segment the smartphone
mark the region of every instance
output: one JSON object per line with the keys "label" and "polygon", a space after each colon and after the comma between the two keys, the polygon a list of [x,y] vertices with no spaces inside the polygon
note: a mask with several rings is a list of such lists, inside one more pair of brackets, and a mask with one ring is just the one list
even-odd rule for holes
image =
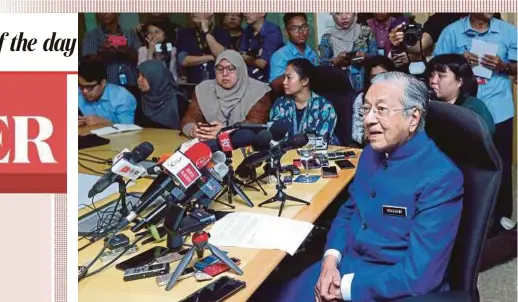
{"label": "smartphone", "polygon": [[78,108],[78,116],[84,116],[84,114],[82,113],[81,109]]}
{"label": "smartphone", "polygon": [[322,177],[325,178],[333,178],[338,177],[338,174],[337,169],[334,165],[333,167],[322,167]]}
{"label": "smartphone", "polygon": [[206,267],[211,265],[220,261],[220,259],[213,255],[210,255],[198,261],[194,264],[194,268],[201,271]]}
{"label": "smartphone", "polygon": [[[158,286],[165,286],[169,281],[174,273],[174,270],[173,272],[163,275],[157,276],[156,278],[156,282]],[[178,279],[178,281],[192,276],[196,271],[193,267],[187,267],[182,273]]]}
{"label": "smartphone", "polygon": [[194,302],[205,301],[218,302],[222,301],[226,299],[240,290],[246,287],[246,283],[243,281],[228,277],[229,276],[223,276],[209,284],[180,301],[181,302]]}
{"label": "smartphone", "polygon": [[290,176],[285,176],[283,179],[283,183],[286,185],[291,185],[293,181],[292,177]]}
{"label": "smartphone", "polygon": [[197,124],[199,125],[197,126],[202,127],[215,127],[215,125],[208,123],[201,122]]}
{"label": "smartphone", "polygon": [[128,45],[127,44],[127,40],[125,36],[121,35],[109,35],[107,38],[108,41],[111,45],[119,47]]}
{"label": "smartphone", "polygon": [[117,264],[116,268],[123,271],[127,270],[131,268],[141,267],[151,263],[157,258],[163,256],[168,252],[168,248],[164,247],[157,246],[149,249],[131,258]]}
{"label": "smartphone", "polygon": [[354,164],[353,164],[348,160],[337,160],[339,161],[335,161],[336,164],[340,169],[344,170],[345,169],[351,169],[355,168]]}

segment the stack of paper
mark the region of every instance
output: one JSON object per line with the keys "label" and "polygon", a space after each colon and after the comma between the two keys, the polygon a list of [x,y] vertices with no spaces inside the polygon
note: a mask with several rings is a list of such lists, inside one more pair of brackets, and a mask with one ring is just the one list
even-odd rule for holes
{"label": "stack of paper", "polygon": [[472,69],[475,76],[484,77],[482,78],[490,79],[492,75],[492,70],[488,68],[481,65],[481,61],[483,57],[487,54],[489,55],[496,56],[498,49],[498,45],[496,44],[489,43],[476,39],[472,39],[472,46],[470,52],[478,56],[479,60],[478,65],[474,66]]}
{"label": "stack of paper", "polygon": [[130,124],[112,124],[114,125],[94,130],[91,131],[91,133],[101,136],[112,134],[125,132],[130,131],[135,131],[140,130],[143,128],[141,127],[136,125]]}
{"label": "stack of paper", "polygon": [[279,249],[293,255],[313,228],[311,223],[300,221],[274,216],[254,213],[236,212],[227,215],[215,223],[211,229],[209,242],[214,245],[219,246],[266,249]]}

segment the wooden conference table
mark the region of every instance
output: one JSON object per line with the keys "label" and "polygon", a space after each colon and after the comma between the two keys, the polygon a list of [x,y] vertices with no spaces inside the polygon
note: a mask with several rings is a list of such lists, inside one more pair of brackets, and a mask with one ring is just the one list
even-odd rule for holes
{"label": "wooden conference table", "polygon": [[[162,301],[178,301],[212,281],[198,282],[193,278],[189,278],[179,281],[171,291],[165,291],[165,287],[158,287],[154,278],[150,278],[127,282],[123,282],[123,272],[117,269],[113,265],[99,273],[80,281],[78,287],[79,301],[90,302],[119,301],[123,302]],[[355,170],[339,170],[339,178],[321,179],[311,184],[294,183],[284,192],[312,203],[308,206],[287,202],[283,212],[282,217],[310,222],[314,222],[341,191],[353,178]],[[266,250],[225,247],[231,257],[236,257],[242,260],[240,266],[245,273],[240,276],[229,271],[225,274],[246,282],[246,288],[233,295],[228,301],[246,301],[276,267],[287,254],[281,250]],[[80,150],[80,152],[104,158],[111,158],[124,148],[131,149],[143,141],[148,141],[154,145],[155,150],[152,156],[159,156],[165,153],[171,152],[187,139],[179,135],[177,131],[157,129],[144,129],[140,131],[124,133],[109,136],[110,144],[102,146]],[[279,203],[274,203],[264,207],[248,207],[241,201],[239,197],[235,197],[233,202],[236,207],[236,211],[243,211],[268,214],[278,216]],[[79,265],[83,265],[90,260],[94,258],[103,246],[104,241],[100,240],[78,253]],[[276,191],[274,184],[263,185],[268,195],[248,189],[244,191],[255,205],[273,196]],[[128,189],[129,192],[143,192],[152,181],[147,179],[142,179]],[[289,164],[296,155],[296,151],[290,151],[280,160],[284,164]],[[139,252],[146,250],[156,245],[165,246],[165,241],[155,244],[137,245]],[[243,157],[241,152],[234,152],[234,169],[240,163]],[[104,170],[103,164],[85,163],[88,167],[95,170]],[[95,206],[99,207],[113,200],[116,195],[97,202]],[[231,210],[225,206],[213,203],[212,208],[220,210]],[[79,209],[79,217],[91,211],[87,208]],[[103,264],[98,261],[90,270],[91,272]],[[124,232],[132,241],[134,237],[130,230]],[[87,240],[79,240],[79,247],[88,244]],[[80,128],[78,133],[85,134],[90,129]],[[78,172],[92,174],[85,169],[80,167]],[[178,262],[171,264],[171,273],[175,269]],[[136,254],[124,256],[119,260],[124,260]],[[350,160],[356,165],[358,157]],[[320,170],[314,170],[312,174],[318,174]],[[197,260],[194,256],[191,265]],[[214,277],[213,281],[224,274]],[[360,150],[353,150],[359,155]],[[83,203],[89,201],[79,201]]]}

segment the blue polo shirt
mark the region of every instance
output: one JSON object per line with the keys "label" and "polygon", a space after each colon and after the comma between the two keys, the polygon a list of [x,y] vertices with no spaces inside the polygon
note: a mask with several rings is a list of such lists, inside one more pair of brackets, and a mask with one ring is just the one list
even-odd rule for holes
{"label": "blue polo shirt", "polygon": [[276,78],[284,74],[288,61],[297,58],[305,58],[312,62],[315,67],[319,65],[318,61],[318,57],[315,51],[310,48],[307,44],[305,49],[304,54],[300,53],[294,44],[289,41],[286,45],[282,47],[273,54],[270,61],[270,77],[269,82],[273,82]]}
{"label": "blue polo shirt", "polygon": [[[517,60],[517,28],[512,24],[493,18],[490,21],[489,29],[483,33],[479,33],[472,28],[468,17],[467,17],[448,25],[441,34],[434,50],[434,56],[451,53],[463,54],[466,51],[470,51],[473,39],[477,39],[489,43],[498,44],[498,49],[497,55],[504,61],[508,62]],[[485,103],[492,115],[495,123],[500,123],[506,121],[514,116],[514,107],[512,91],[512,83],[508,75],[493,70],[491,79],[485,79],[485,83],[479,84],[477,97]]]}
{"label": "blue polo shirt", "polygon": [[[183,60],[188,56],[201,56],[207,54],[211,54],[208,44],[205,48],[205,37],[201,34],[201,44],[198,40],[198,37],[196,32],[196,28],[184,28],[179,30],[177,39],[178,49],[178,63],[182,64]],[[184,68],[186,73],[188,83],[193,83],[197,84],[204,80],[204,73],[208,71],[209,79],[215,79],[215,68],[214,61],[206,63],[206,66],[201,65]],[[231,37],[228,31],[222,28],[215,26],[211,33],[211,34],[216,40],[219,43],[226,49],[230,47],[231,43]]]}
{"label": "blue polo shirt", "polygon": [[240,52],[254,52],[258,54],[257,59],[264,59],[269,63],[264,70],[259,69],[255,67],[248,66],[248,72],[250,77],[264,82],[268,82],[270,71],[270,60],[274,52],[276,51],[284,45],[282,33],[278,26],[268,21],[264,21],[262,28],[257,35],[254,35],[254,30],[252,26],[247,26],[243,33],[240,46]]}
{"label": "blue polo shirt", "polygon": [[80,90],[78,90],[78,107],[85,116],[90,115],[94,115],[102,117],[114,123],[123,124],[134,124],[134,120],[136,105],[137,105],[135,97],[125,88],[117,85],[107,83],[105,87],[104,91],[99,100],[91,102],[85,99]]}

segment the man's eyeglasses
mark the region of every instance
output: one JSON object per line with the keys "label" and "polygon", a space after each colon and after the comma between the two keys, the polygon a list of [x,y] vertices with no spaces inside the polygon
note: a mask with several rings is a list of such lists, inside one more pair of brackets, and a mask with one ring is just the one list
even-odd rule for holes
{"label": "man's eyeglasses", "polygon": [[300,32],[305,32],[309,31],[309,27],[310,28],[308,24],[303,24],[299,26],[292,26],[288,28],[288,31],[293,32],[297,32],[302,31]]}
{"label": "man's eyeglasses", "polygon": [[82,85],[78,85],[80,90],[83,91],[90,92],[94,89],[96,89],[94,88],[100,84],[98,83],[94,84]]}
{"label": "man's eyeglasses", "polygon": [[380,105],[373,107],[368,105],[364,105],[359,108],[359,113],[364,116],[368,115],[370,113],[371,109],[375,115],[378,116],[385,117],[390,115],[394,112],[403,111],[415,108],[416,107],[408,107],[397,109],[390,109],[386,107]]}
{"label": "man's eyeglasses", "polygon": [[215,71],[216,69],[216,73],[222,74],[226,69],[229,74],[234,74],[236,72],[237,68],[235,66],[231,65],[224,67],[226,66],[217,65]]}

